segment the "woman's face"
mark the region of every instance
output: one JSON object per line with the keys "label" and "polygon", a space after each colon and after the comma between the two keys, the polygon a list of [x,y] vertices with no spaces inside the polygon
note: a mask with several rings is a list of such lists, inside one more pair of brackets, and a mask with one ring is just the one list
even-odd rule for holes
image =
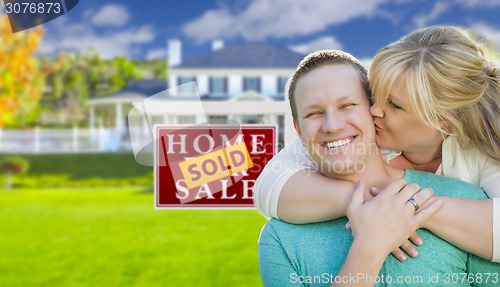
{"label": "woman's face", "polygon": [[371,107],[370,111],[374,119],[376,134],[376,142],[381,147],[402,151],[406,153],[415,153],[420,154],[435,153],[437,148],[441,146],[443,139],[441,132],[425,125],[417,116],[411,104],[407,89],[404,85],[393,85],[386,103],[382,103],[375,101]]}

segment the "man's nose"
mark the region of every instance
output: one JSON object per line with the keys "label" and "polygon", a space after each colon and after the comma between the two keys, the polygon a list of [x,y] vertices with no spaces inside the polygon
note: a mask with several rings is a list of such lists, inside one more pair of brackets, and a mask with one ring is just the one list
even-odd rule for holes
{"label": "man's nose", "polygon": [[326,133],[333,133],[344,128],[346,123],[344,118],[343,117],[343,116],[338,113],[332,112],[328,112],[325,118],[325,121],[323,125],[323,131]]}

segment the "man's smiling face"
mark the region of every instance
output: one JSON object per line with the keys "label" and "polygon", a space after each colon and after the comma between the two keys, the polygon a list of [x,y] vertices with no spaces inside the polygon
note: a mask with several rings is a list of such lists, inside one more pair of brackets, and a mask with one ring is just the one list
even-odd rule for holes
{"label": "man's smiling face", "polygon": [[356,165],[364,164],[371,148],[375,146],[375,132],[372,118],[369,111],[369,102],[360,80],[359,74],[350,64],[326,64],[307,73],[298,80],[295,91],[295,97],[298,122],[296,126],[297,131],[310,154],[320,166],[322,173],[345,174],[350,174],[356,170]]}

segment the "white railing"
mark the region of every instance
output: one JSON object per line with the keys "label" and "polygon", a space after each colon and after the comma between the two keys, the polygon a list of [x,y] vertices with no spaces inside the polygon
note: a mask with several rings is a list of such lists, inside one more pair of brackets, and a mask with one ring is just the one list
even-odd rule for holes
{"label": "white railing", "polygon": [[42,129],[37,127],[32,130],[0,130],[0,153],[12,153],[16,154],[39,153],[70,153],[103,152],[124,152],[133,150],[130,143],[129,132],[125,129],[121,130],[104,128],[86,129],[80,129],[75,127],[71,129]]}

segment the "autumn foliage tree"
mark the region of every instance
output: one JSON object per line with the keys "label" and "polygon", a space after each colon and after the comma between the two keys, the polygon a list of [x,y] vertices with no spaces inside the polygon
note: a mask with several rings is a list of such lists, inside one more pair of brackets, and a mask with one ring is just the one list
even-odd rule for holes
{"label": "autumn foliage tree", "polygon": [[35,53],[38,48],[40,39],[43,33],[42,29],[38,28],[16,33],[12,33],[7,16],[0,14],[0,128],[7,125],[20,126],[26,125],[26,121],[37,107],[37,103],[41,96],[44,88],[44,75],[41,69],[39,62],[35,57]]}

